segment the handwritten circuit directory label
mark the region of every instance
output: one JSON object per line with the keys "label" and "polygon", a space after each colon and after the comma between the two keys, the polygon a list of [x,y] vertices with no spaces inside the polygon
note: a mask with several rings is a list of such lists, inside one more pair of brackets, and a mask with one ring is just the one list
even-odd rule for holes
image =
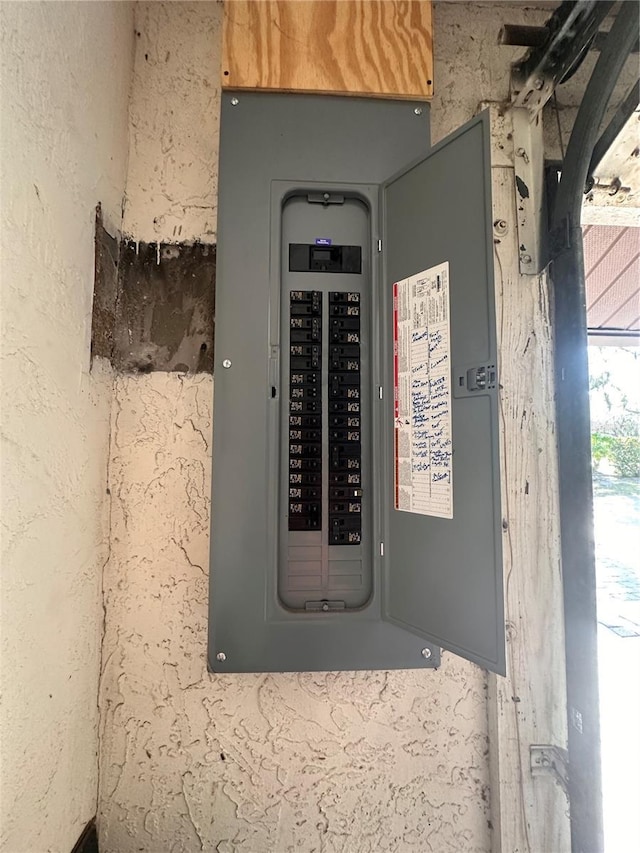
{"label": "handwritten circuit directory label", "polygon": [[394,373],[395,509],[445,518],[453,518],[453,466],[452,462],[449,263],[444,263],[393,284]]}

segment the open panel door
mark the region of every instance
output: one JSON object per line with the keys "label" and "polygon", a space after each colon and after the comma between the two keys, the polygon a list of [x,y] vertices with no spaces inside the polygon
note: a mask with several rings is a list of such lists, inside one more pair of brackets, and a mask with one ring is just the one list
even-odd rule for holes
{"label": "open panel door", "polygon": [[397,392],[385,395],[386,517],[384,619],[495,672],[505,674],[505,659],[498,419],[498,387],[493,268],[489,115],[486,111],[430,151],[429,155],[386,182],[382,187],[385,386]]}

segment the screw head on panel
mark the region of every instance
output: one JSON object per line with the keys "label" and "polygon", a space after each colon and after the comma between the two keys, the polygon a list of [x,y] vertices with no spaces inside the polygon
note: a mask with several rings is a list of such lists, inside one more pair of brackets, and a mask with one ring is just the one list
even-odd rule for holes
{"label": "screw head on panel", "polygon": [[431,659],[430,658],[432,654],[431,650],[427,647],[426,647],[421,650],[421,654],[423,658],[427,659]]}
{"label": "screw head on panel", "polygon": [[216,655],[216,660],[220,662],[222,662],[226,661],[226,654],[223,652],[218,652]]}
{"label": "screw head on panel", "polygon": [[239,102],[238,98],[236,97],[232,97],[230,102],[232,106],[237,106]]}
{"label": "screw head on panel", "polygon": [[414,108],[414,114],[417,116],[421,115],[423,110],[422,111],[422,107],[418,107]]}
{"label": "screw head on panel", "polygon": [[520,258],[523,264],[529,264],[533,261],[532,260],[531,256],[527,254],[522,254]]}
{"label": "screw head on panel", "polygon": [[232,364],[231,360],[227,358],[222,361],[222,364],[223,368],[228,369],[232,366]]}

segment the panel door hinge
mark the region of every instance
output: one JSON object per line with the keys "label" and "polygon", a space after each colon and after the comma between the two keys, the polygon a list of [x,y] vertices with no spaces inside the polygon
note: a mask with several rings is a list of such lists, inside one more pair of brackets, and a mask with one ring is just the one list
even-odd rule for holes
{"label": "panel door hinge", "polygon": [[382,241],[383,240],[379,239],[377,241],[377,250],[379,253],[382,252]]}
{"label": "panel door hinge", "polygon": [[568,798],[568,779],[569,773],[568,750],[552,745],[530,745],[530,767],[532,776],[552,776]]}

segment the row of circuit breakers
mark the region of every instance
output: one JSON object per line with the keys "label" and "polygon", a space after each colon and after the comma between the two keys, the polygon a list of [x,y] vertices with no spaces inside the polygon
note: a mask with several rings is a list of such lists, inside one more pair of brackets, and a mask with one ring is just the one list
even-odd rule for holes
{"label": "row of circuit breakers", "polygon": [[[288,526],[290,531],[319,531],[328,525],[328,542],[332,545],[359,545],[361,541],[361,467],[360,334],[360,293],[329,291],[327,305],[323,305],[323,292],[316,290],[295,290],[290,292],[289,485]],[[322,512],[323,464],[328,465],[328,519],[323,519]],[[325,404],[328,415],[328,459],[323,459],[323,413]],[[323,400],[323,366],[328,366],[327,401]],[[330,258],[330,250],[315,250],[309,246],[314,258]],[[325,309],[328,313],[328,341],[323,341],[323,318]]]}

